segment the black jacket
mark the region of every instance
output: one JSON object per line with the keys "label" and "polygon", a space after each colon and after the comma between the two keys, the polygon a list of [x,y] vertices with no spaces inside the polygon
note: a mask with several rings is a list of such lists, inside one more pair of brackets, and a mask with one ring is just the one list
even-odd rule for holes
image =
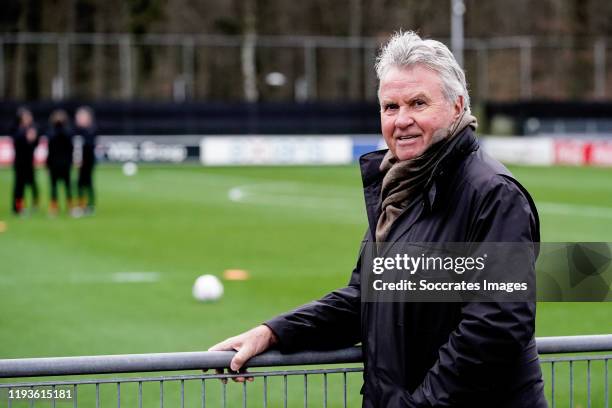
{"label": "black jacket", "polygon": [[13,164],[16,169],[33,169],[34,152],[39,142],[39,138],[38,133],[34,141],[28,141],[26,134],[28,130],[27,128],[17,127],[13,132],[11,136],[14,148],[14,160]]}
{"label": "black jacket", "polygon": [[96,129],[93,125],[89,127],[77,127],[74,132],[82,137],[82,166],[92,166],[95,162],[95,152],[97,133]]}
{"label": "black jacket", "polygon": [[[535,303],[361,303],[359,261],[347,287],[337,290],[318,300],[266,322],[278,337],[280,350],[339,348],[362,342],[364,357],[363,407],[547,407],[543,392],[543,381],[535,344]],[[395,221],[387,238],[388,242],[539,242],[539,223],[535,206],[530,196],[511,175],[505,167],[482,152],[470,128],[456,136],[459,140],[434,173],[422,197]],[[385,150],[364,155],[360,160],[369,226],[365,241],[375,241],[373,236],[380,211],[380,191],[383,174],[378,170]]]}
{"label": "black jacket", "polygon": [[63,169],[71,167],[73,160],[73,131],[67,126],[51,126],[51,127],[47,134],[48,142],[48,147],[47,166],[51,169]]}

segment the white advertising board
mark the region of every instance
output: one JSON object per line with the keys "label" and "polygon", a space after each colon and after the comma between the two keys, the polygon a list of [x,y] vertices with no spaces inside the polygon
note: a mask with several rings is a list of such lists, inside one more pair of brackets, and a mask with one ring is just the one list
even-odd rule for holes
{"label": "white advertising board", "polygon": [[549,166],[553,164],[555,156],[554,141],[552,138],[544,137],[489,137],[480,138],[481,145],[489,155],[504,163]]}
{"label": "white advertising board", "polygon": [[329,137],[325,136],[318,137],[306,136],[269,136],[265,137],[251,136],[214,136],[202,138],[200,145],[200,158],[203,165],[270,165],[347,164],[352,162],[352,141],[350,137],[342,136]]}

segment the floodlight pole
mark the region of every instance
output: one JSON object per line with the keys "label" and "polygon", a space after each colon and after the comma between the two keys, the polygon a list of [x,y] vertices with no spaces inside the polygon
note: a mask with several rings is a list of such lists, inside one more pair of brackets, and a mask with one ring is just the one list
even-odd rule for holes
{"label": "floodlight pole", "polygon": [[466,8],[463,0],[451,0],[451,49],[459,65],[463,67],[464,34],[464,16]]}

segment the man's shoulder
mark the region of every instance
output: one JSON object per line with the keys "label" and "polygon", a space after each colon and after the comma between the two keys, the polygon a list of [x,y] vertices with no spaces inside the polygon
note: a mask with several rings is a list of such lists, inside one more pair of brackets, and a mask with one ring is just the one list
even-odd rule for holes
{"label": "man's shoulder", "polygon": [[488,155],[483,149],[478,149],[468,156],[459,170],[460,183],[463,184],[463,188],[472,189],[481,193],[485,193],[493,189],[498,189],[502,187],[507,187],[511,189],[516,189],[517,192],[524,190],[518,181],[513,175],[502,163]]}
{"label": "man's shoulder", "polygon": [[461,185],[459,189],[463,197],[472,197],[478,202],[504,201],[515,206],[520,206],[537,217],[537,209],[534,201],[527,189],[523,186],[503,164],[490,156],[485,152],[480,149],[469,156],[464,165]]}

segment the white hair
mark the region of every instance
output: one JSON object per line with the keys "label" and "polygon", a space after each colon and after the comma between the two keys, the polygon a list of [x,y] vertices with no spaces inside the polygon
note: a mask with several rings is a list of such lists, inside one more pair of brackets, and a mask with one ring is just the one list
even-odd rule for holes
{"label": "white hair", "polygon": [[463,97],[465,110],[470,113],[470,100],[464,72],[447,46],[438,41],[429,39],[424,40],[418,35],[411,31],[404,32],[400,31],[393,34],[384,46],[376,61],[375,68],[379,82],[391,68],[409,68],[420,65],[432,70],[438,74],[442,83],[442,91],[449,102],[454,104],[459,96]]}

